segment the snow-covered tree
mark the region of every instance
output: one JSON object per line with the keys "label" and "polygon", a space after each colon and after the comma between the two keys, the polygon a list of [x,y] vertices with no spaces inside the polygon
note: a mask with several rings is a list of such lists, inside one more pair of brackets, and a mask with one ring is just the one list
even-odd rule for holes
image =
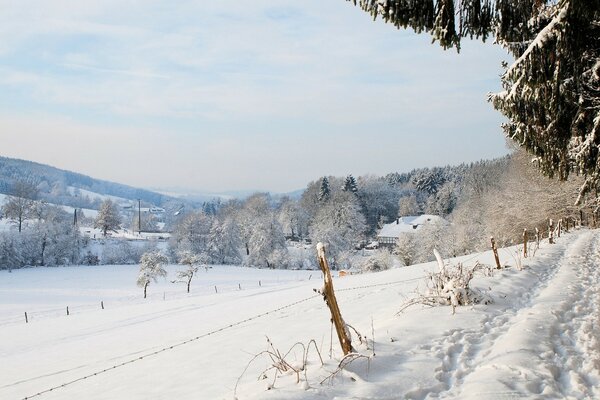
{"label": "snow-covered tree", "polygon": [[274,217],[269,218],[264,218],[257,220],[249,239],[249,255],[246,261],[247,265],[254,266],[272,268],[281,267],[287,253],[286,241],[281,227]]}
{"label": "snow-covered tree", "polygon": [[280,223],[285,234],[291,238],[292,240],[301,239],[306,236],[308,228],[308,214],[300,205],[298,201],[285,197],[284,197],[279,205],[277,213],[277,221]]}
{"label": "snow-covered tree", "polygon": [[358,197],[361,207],[361,211],[365,219],[368,233],[374,233],[379,227],[380,222],[386,222],[397,219],[398,211],[398,204],[400,192],[389,184],[385,179],[373,176],[364,176],[359,178],[360,185],[361,189],[358,193]]}
{"label": "snow-covered tree", "polygon": [[102,202],[97,216],[94,225],[97,228],[102,230],[104,237],[107,233],[110,230],[118,229],[121,223],[121,218],[118,207],[111,199],[107,199]]}
{"label": "snow-covered tree", "polygon": [[414,216],[419,214],[419,206],[415,195],[405,196],[400,198],[399,202],[399,206],[398,214],[400,217],[409,216]]}
{"label": "snow-covered tree", "polygon": [[186,251],[179,255],[179,263],[186,266],[186,270],[178,271],[176,276],[187,285],[187,293],[190,293],[191,282],[198,270],[200,265],[208,263],[209,257],[205,254],[199,255]]}
{"label": "snow-covered tree", "polygon": [[548,175],[566,179],[572,172],[586,176],[580,195],[598,190],[600,179],[600,66],[600,0],[417,0],[411,1],[359,0],[357,4],[375,18],[379,17],[399,28],[409,27],[418,33],[427,32],[444,48],[455,47],[459,49],[462,38],[479,38],[483,40],[492,35],[498,43],[514,55],[515,61],[507,67],[501,79],[505,90],[489,98],[494,106],[510,119],[504,126],[507,136],[536,156],[540,167]]}
{"label": "snow-covered tree", "polygon": [[399,236],[395,247],[393,251],[399,258],[403,265],[407,266],[412,265],[415,261],[417,257],[417,244],[415,238],[415,233],[411,232],[407,232]]}
{"label": "snow-covered tree", "polygon": [[209,244],[209,253],[213,262],[219,264],[232,264],[236,265],[242,263],[242,257],[240,253],[242,243],[238,224],[232,216],[225,216],[222,221],[215,219],[211,228]]}
{"label": "snow-covered tree", "polygon": [[329,184],[329,180],[326,176],[321,179],[321,184],[319,193],[318,198],[320,202],[326,202],[329,200],[331,193],[330,185]]}
{"label": "snow-covered tree", "polygon": [[195,211],[187,214],[178,222],[174,228],[171,240],[171,246],[176,252],[189,251],[195,254],[208,253],[213,222],[213,218],[201,211]]}
{"label": "snow-covered tree", "polygon": [[147,288],[151,282],[156,282],[159,277],[167,277],[167,271],[163,268],[168,262],[167,257],[156,251],[151,251],[143,254],[140,261],[140,269],[137,281],[137,285],[144,289],[144,298],[147,298]]}
{"label": "snow-covered tree", "polygon": [[358,188],[357,183],[354,177],[350,174],[345,179],[343,189],[344,191],[354,193],[352,194],[357,194],[358,190]]}
{"label": "snow-covered tree", "polygon": [[5,202],[2,208],[2,212],[5,217],[13,221],[18,227],[18,231],[21,233],[23,222],[34,217],[36,209],[36,201],[38,193],[36,186],[24,181],[17,181],[12,185],[11,195],[7,197]]}
{"label": "snow-covered tree", "polygon": [[139,213],[135,212],[132,219],[131,224],[131,230],[135,232],[139,230],[140,226],[141,226],[141,231],[146,232],[155,232],[159,230],[158,224],[156,218],[153,214],[148,212],[141,214],[141,224],[139,222]]}
{"label": "snow-covered tree", "polygon": [[336,257],[343,251],[353,249],[363,239],[366,228],[365,219],[361,211],[361,208],[355,196],[346,192],[340,192],[319,210],[310,228],[310,236],[313,243],[322,242],[327,244],[328,248],[328,253],[333,259],[335,268]]}

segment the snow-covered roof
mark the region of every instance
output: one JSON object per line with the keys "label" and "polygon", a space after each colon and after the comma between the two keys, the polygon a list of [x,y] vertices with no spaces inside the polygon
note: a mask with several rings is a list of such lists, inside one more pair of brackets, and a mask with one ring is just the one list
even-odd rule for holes
{"label": "snow-covered roof", "polygon": [[424,225],[429,224],[445,224],[448,222],[441,217],[434,215],[425,214],[418,216],[407,216],[398,218],[396,221],[384,225],[377,236],[380,237],[387,237],[398,238],[403,233],[412,232],[419,229]]}

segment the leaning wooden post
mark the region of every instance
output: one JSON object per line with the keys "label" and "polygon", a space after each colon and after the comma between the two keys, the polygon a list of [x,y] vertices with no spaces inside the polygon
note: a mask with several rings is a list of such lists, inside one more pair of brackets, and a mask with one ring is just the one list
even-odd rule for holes
{"label": "leaning wooden post", "polygon": [[497,249],[494,237],[492,237],[490,238],[491,242],[491,245],[495,259],[495,261],[497,269],[501,269],[501,267],[500,263]]}
{"label": "leaning wooden post", "polygon": [[525,228],[523,232],[523,257],[526,258],[527,258],[527,244],[528,240],[527,233],[527,229]]}
{"label": "leaning wooden post", "polygon": [[549,234],[548,232],[549,243],[552,244],[554,243],[554,223],[552,219],[549,219]]}
{"label": "leaning wooden post", "polygon": [[330,310],[332,318],[344,356],[354,351],[348,333],[346,329],[346,325],[341,315],[334,291],[329,266],[325,254],[324,244],[318,242],[317,247],[317,253],[320,266],[323,272],[324,286],[322,294],[325,301]]}

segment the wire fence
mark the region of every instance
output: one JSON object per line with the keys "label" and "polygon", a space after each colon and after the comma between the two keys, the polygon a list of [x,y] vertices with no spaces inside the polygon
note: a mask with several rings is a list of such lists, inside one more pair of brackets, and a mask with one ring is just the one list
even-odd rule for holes
{"label": "wire fence", "polygon": [[[134,363],[160,354],[197,341],[244,324],[298,305],[320,297],[320,294],[316,294],[288,304],[221,327],[186,340],[162,348],[111,366],[86,375],[52,387],[23,398],[22,400],[32,399],[54,391],[97,376]],[[413,282],[425,278],[424,276],[414,278],[382,283],[345,288],[337,290],[338,292],[351,291],[386,286],[391,286],[400,284]]]}

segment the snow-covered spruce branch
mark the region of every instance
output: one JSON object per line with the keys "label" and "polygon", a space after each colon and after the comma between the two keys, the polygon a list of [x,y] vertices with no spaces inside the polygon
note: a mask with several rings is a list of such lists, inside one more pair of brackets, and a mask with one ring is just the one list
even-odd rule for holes
{"label": "snow-covered spruce branch", "polygon": [[487,304],[491,303],[491,299],[480,291],[470,287],[470,283],[477,271],[485,271],[490,268],[477,262],[471,267],[464,267],[461,263],[451,266],[446,266],[438,251],[434,250],[435,255],[438,263],[439,271],[434,273],[429,273],[426,278],[426,292],[418,294],[416,298],[411,299],[402,304],[398,313],[399,314],[412,305],[420,304],[428,306],[444,306],[448,305],[452,306],[453,315],[457,306],[477,304]]}

